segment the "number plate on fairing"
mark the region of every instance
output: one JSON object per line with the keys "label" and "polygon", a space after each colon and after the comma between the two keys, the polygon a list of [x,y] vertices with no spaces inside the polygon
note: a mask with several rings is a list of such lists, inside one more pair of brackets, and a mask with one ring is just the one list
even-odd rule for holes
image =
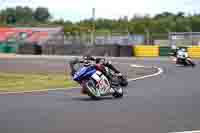
{"label": "number plate on fairing", "polygon": [[100,80],[100,78],[98,74],[96,73],[95,73],[91,76],[95,81],[99,82]]}
{"label": "number plate on fairing", "polygon": [[101,92],[101,94],[105,94],[109,92],[110,92],[110,84],[106,77],[103,75],[102,75],[101,79],[98,85],[99,88]]}
{"label": "number plate on fairing", "polygon": [[101,94],[104,95],[108,93],[109,91],[110,93],[110,84],[107,78],[103,75],[102,76],[102,72],[98,71],[95,71],[97,72],[93,74],[92,77],[97,83],[97,86]]}

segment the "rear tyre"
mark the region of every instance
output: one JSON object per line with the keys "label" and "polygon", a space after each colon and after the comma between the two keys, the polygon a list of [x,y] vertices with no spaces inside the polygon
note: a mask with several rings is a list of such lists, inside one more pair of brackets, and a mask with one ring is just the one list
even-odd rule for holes
{"label": "rear tyre", "polygon": [[193,63],[192,66],[193,67],[195,67],[197,65]]}
{"label": "rear tyre", "polygon": [[196,64],[194,62],[189,60],[189,62],[193,68],[194,66],[195,68]]}
{"label": "rear tyre", "polygon": [[186,64],[189,66],[195,67],[195,63],[192,61],[188,59],[187,61],[186,59]]}
{"label": "rear tyre", "polygon": [[123,77],[119,77],[119,82],[120,86],[125,87],[128,85],[128,82],[126,77],[122,76]]}
{"label": "rear tyre", "polygon": [[116,98],[122,98],[123,96],[123,90],[120,86],[120,88],[116,88],[115,91],[115,93],[113,93],[113,97]]}

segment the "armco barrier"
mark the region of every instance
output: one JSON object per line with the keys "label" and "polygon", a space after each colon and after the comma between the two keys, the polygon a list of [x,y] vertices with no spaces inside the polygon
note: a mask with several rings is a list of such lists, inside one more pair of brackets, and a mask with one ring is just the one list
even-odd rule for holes
{"label": "armco barrier", "polygon": [[194,46],[187,48],[188,53],[191,58],[200,58],[200,46]]}
{"label": "armco barrier", "polygon": [[132,46],[119,46],[119,50],[120,52],[119,56],[122,57],[129,57],[133,56]]}
{"label": "armco barrier", "polygon": [[159,46],[155,45],[157,46],[148,45],[150,46],[144,45],[137,45],[133,47],[134,56],[139,57],[155,57],[159,56]]}
{"label": "armco barrier", "polygon": [[48,55],[83,55],[89,53],[92,55],[97,56],[102,56],[106,55],[110,56],[117,57],[119,56],[120,52],[119,46],[115,45],[103,45],[87,46],[89,47],[80,44],[66,45],[52,45],[48,44],[43,46],[43,54]]}

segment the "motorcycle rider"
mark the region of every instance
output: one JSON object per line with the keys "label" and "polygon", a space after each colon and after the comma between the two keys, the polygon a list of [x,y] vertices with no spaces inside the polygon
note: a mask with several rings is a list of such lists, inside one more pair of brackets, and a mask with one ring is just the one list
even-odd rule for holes
{"label": "motorcycle rider", "polygon": [[[97,68],[99,70],[106,76],[111,83],[111,84],[113,87],[116,86],[114,87],[118,86],[118,83],[112,80],[112,78],[110,74],[106,71],[105,67],[107,67],[115,72],[116,76],[121,77],[122,77],[122,75],[119,70],[118,70],[112,65],[111,61],[107,61],[104,59],[100,58],[96,58],[89,55],[84,55],[86,56],[83,56],[82,60],[80,60],[77,58],[74,60],[70,62],[70,66],[72,71],[71,72],[72,77],[75,74],[76,70],[74,67],[75,64],[79,63],[83,63],[84,67],[85,66],[95,65]],[[85,90],[83,88],[82,93],[85,94],[86,94]]]}
{"label": "motorcycle rider", "polygon": [[179,58],[184,59],[188,57],[188,54],[185,48],[182,48],[178,50],[177,53],[177,58]]}
{"label": "motorcycle rider", "polygon": [[96,64],[96,68],[97,66],[105,76],[110,80],[112,80],[109,73],[107,73],[107,72],[104,67],[104,66],[107,67],[115,72],[116,75],[120,77],[121,75],[122,77],[122,75],[119,70],[118,70],[112,65],[111,61],[106,61],[105,59],[101,58],[96,58],[89,55],[85,55],[84,57],[83,55],[83,59],[85,63],[85,64],[90,63],[91,63],[91,61],[95,63]]}
{"label": "motorcycle rider", "polygon": [[82,62],[84,66],[88,66],[92,64],[97,65],[95,66],[99,68],[97,69],[100,69],[103,74],[110,80],[112,80],[110,75],[107,72],[104,67],[104,66],[107,67],[115,72],[117,76],[120,76],[118,77],[122,76],[122,75],[119,70],[118,70],[112,65],[111,61],[107,61],[101,58],[96,58],[89,55],[84,55],[82,58],[82,60],[80,60],[77,58],[71,61],[70,60],[71,73],[72,77],[76,71],[74,67],[74,65],[80,62],[81,64]]}
{"label": "motorcycle rider", "polygon": [[177,51],[177,55],[176,58],[177,56],[177,61],[180,62],[186,62],[184,61],[188,58],[188,54],[185,48],[180,48],[182,49],[178,49]]}

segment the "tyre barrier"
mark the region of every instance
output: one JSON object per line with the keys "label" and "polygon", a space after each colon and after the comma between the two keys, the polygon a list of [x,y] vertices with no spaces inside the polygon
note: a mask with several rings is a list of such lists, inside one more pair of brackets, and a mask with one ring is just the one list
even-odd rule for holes
{"label": "tyre barrier", "polygon": [[15,45],[11,45],[7,43],[1,43],[0,46],[0,53],[16,53],[17,49]]}
{"label": "tyre barrier", "polygon": [[134,56],[139,57],[155,57],[159,56],[159,46],[155,45],[137,45],[133,47]]}
{"label": "tyre barrier", "polygon": [[[164,56],[169,56],[169,52],[170,53],[172,52],[170,47],[166,47],[154,46],[138,45],[137,46],[133,46],[133,50],[135,58],[136,57],[149,57]],[[200,46],[192,46],[190,47],[178,47],[181,48],[185,48],[188,52],[189,56],[192,58],[200,58]]]}
{"label": "tyre barrier", "polygon": [[200,58],[200,46],[191,46],[193,47],[188,47],[187,49],[188,53],[191,58]]}

